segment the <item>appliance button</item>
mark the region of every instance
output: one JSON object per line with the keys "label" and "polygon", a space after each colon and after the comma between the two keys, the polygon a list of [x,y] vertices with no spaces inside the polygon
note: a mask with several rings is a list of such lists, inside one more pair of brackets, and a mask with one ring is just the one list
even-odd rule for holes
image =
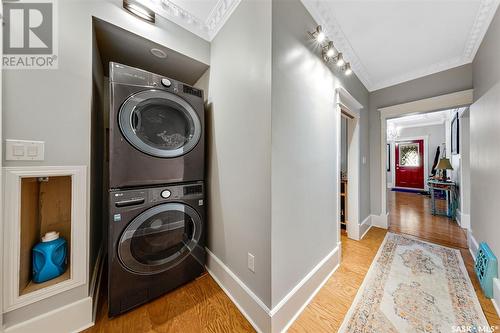
{"label": "appliance button", "polygon": [[171,195],[171,191],[167,190],[163,190],[161,193],[161,197],[165,199],[169,198]]}
{"label": "appliance button", "polygon": [[161,81],[162,85],[166,87],[170,87],[172,84],[170,80],[165,78],[164,77]]}

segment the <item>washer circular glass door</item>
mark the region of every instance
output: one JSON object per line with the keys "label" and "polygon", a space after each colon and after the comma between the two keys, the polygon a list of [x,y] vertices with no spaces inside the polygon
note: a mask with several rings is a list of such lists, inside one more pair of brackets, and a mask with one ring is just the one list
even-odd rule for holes
{"label": "washer circular glass door", "polygon": [[160,158],[171,158],[184,155],[194,148],[201,138],[201,123],[197,114],[191,105],[183,99],[176,95],[166,91],[154,89],[140,92],[130,96],[121,106],[118,118],[120,129],[129,143],[141,152]]}
{"label": "washer circular glass door", "polygon": [[166,203],[151,208],[138,215],[128,226],[120,238],[118,246],[118,256],[123,265],[130,271],[141,274],[153,274],[165,271],[175,266],[188,257],[198,244],[201,234],[202,223],[199,215],[192,207],[179,203]]}

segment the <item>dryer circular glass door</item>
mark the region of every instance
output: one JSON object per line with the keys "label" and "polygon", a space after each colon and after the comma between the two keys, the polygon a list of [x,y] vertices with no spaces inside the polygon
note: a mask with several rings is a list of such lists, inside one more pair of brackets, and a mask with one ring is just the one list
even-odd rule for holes
{"label": "dryer circular glass door", "polygon": [[121,131],[129,143],[141,152],[160,158],[171,158],[181,156],[193,149],[200,140],[202,131],[200,119],[191,105],[180,97],[170,92],[159,90],[147,90],[130,96],[120,108],[118,120]]}
{"label": "dryer circular glass door", "polygon": [[166,203],[149,209],[137,216],[128,226],[120,238],[118,246],[118,256],[124,267],[133,272],[141,274],[153,274],[165,271],[175,266],[188,257],[198,244],[201,236],[202,224],[200,216],[192,207],[179,203]]}

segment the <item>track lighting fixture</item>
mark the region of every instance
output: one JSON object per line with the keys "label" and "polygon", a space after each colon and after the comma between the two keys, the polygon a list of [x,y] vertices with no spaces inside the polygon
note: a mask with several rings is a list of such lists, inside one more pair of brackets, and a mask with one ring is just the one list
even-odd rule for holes
{"label": "track lighting fixture", "polygon": [[351,75],[353,71],[350,64],[345,61],[343,54],[336,49],[332,41],[329,41],[322,28],[319,24],[313,32],[309,32],[309,34],[316,42],[320,44],[323,60],[327,63],[333,62],[339,68],[343,71],[346,76]]}

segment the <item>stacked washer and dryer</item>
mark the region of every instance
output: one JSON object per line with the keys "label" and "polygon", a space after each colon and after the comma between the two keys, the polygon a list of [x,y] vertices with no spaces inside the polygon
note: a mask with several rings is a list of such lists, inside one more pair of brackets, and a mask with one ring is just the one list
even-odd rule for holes
{"label": "stacked washer and dryer", "polygon": [[204,271],[205,258],[204,161],[204,114],[203,91],[166,77],[116,63],[110,63],[110,99],[108,149],[108,224],[107,228],[108,248],[108,303],[110,316],[118,315],[165,293],[201,275]]}

